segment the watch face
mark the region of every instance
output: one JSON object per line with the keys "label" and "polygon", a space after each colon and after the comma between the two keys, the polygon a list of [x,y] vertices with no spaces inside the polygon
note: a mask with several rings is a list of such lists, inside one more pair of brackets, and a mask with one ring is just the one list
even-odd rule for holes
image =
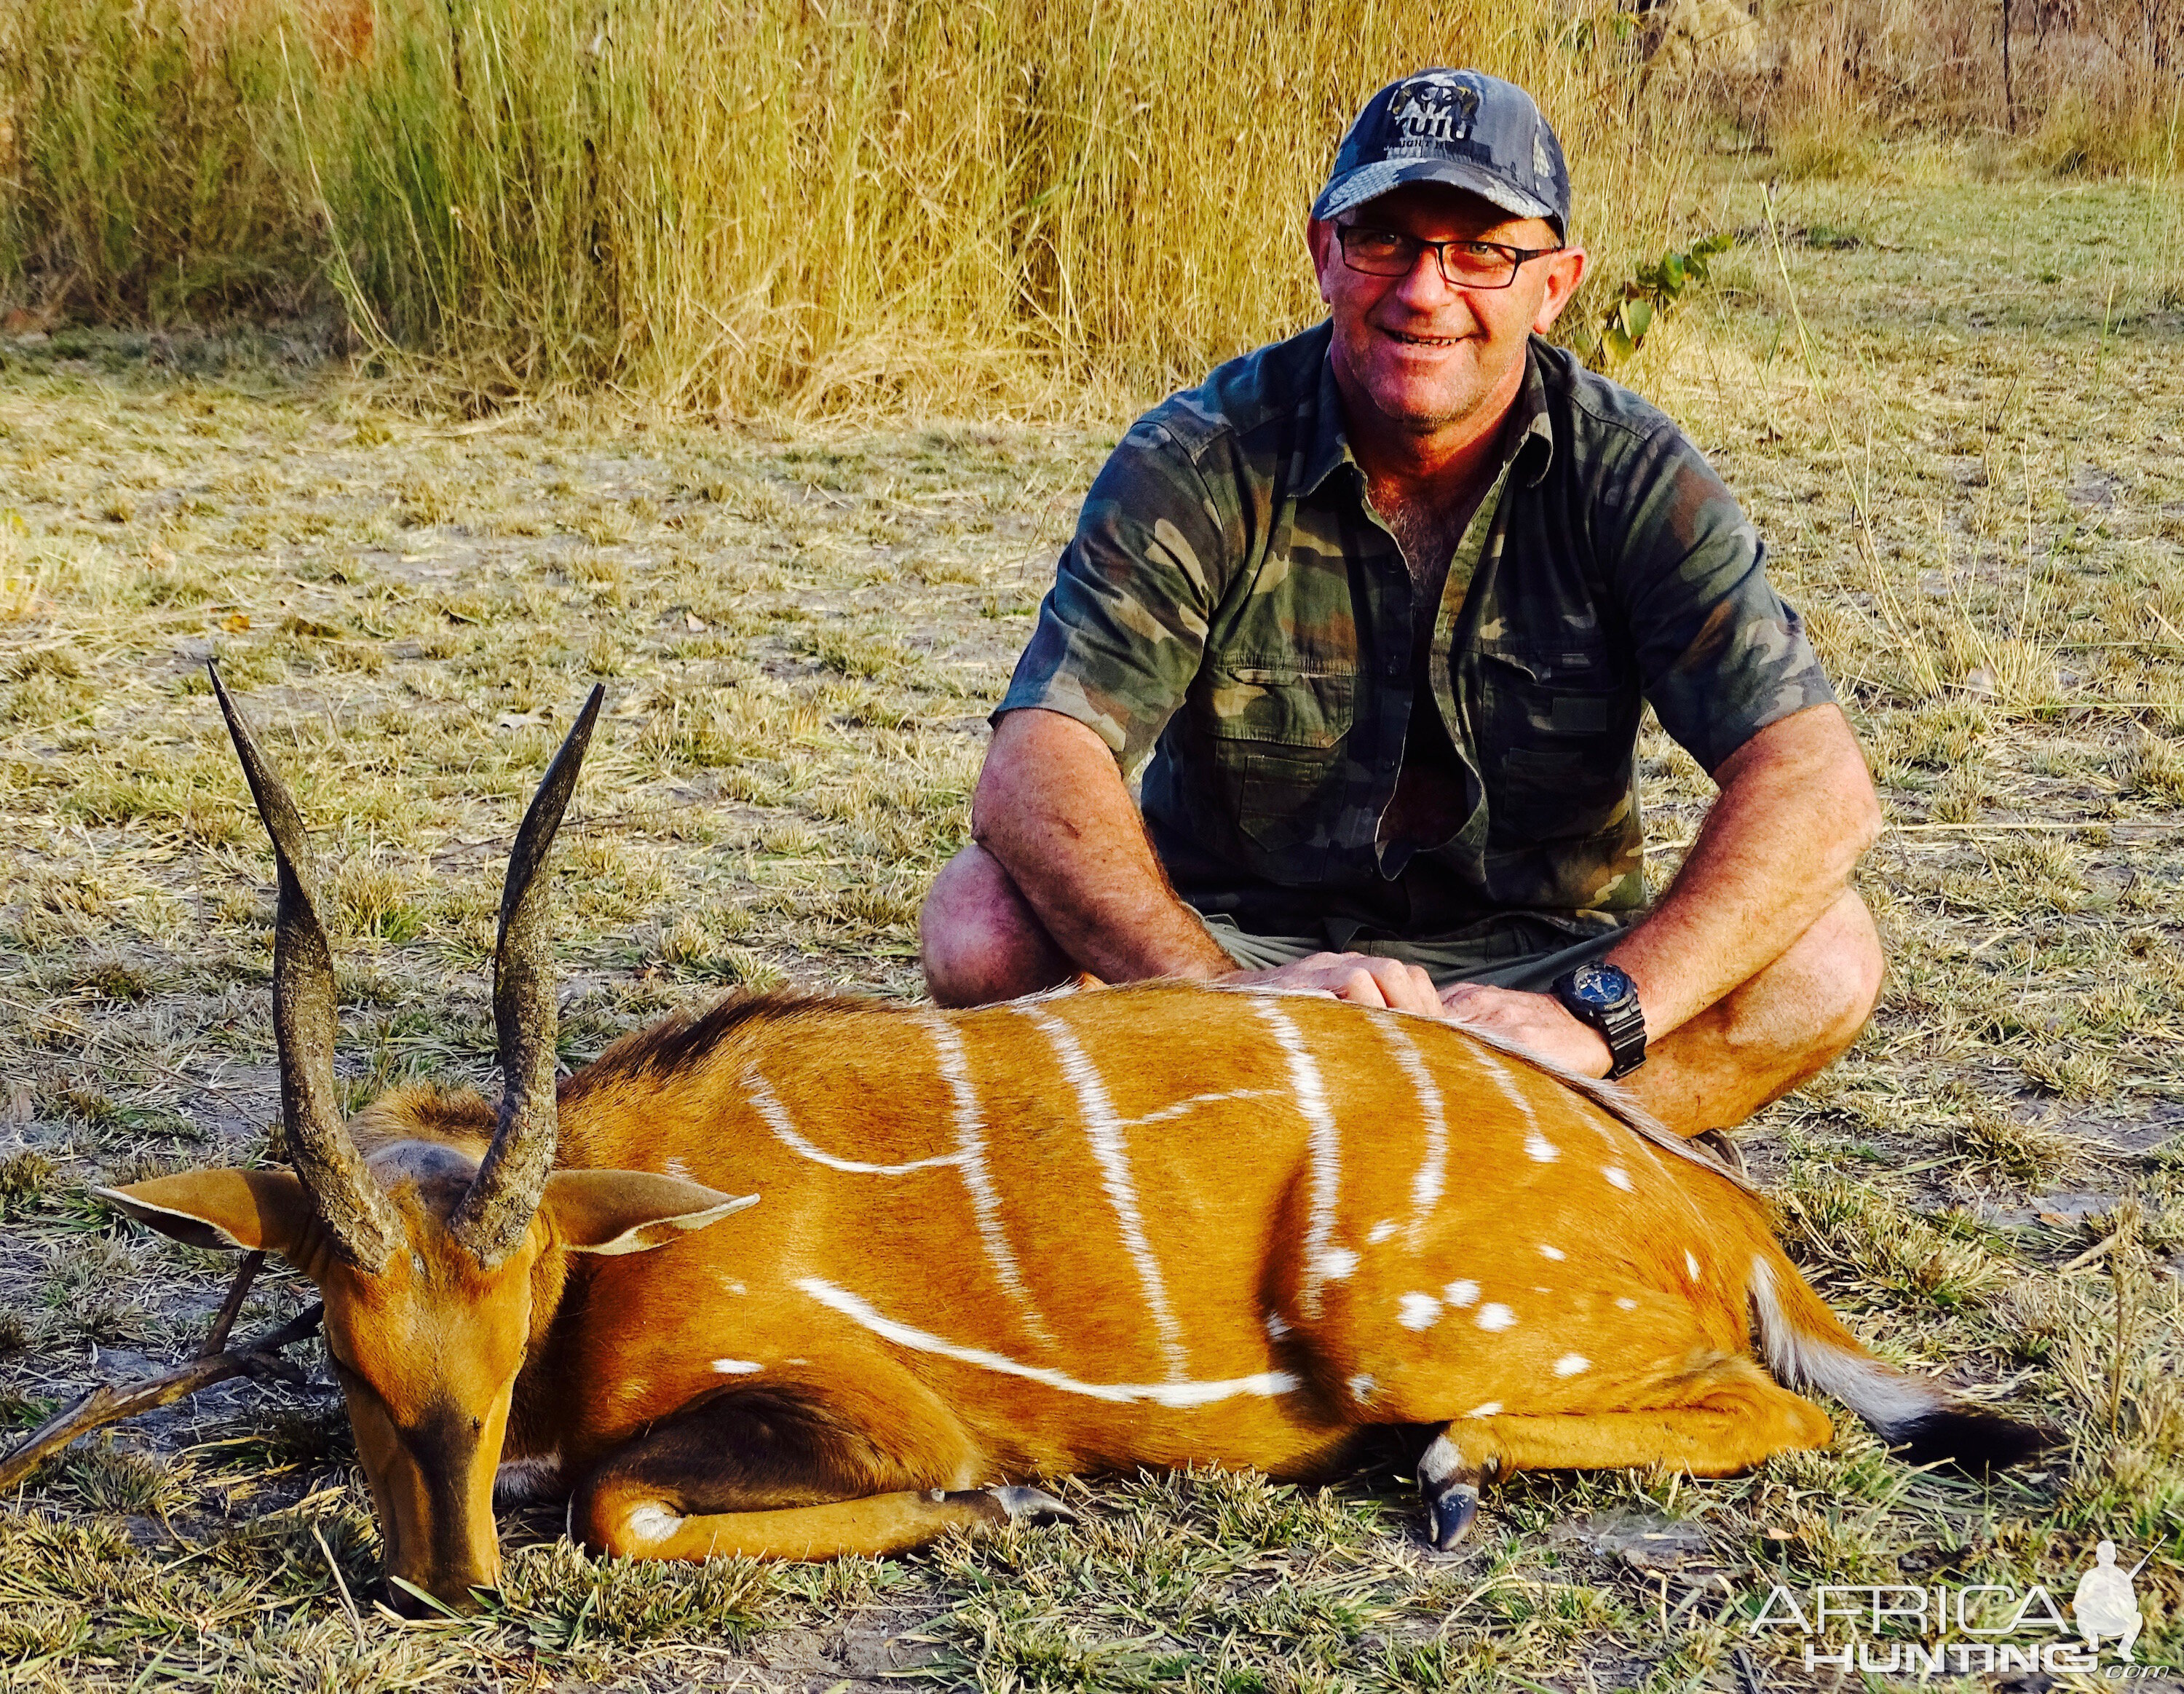
{"label": "watch face", "polygon": [[1612,964],[1599,963],[1580,966],[1573,974],[1571,984],[1573,994],[1585,1003],[1605,1011],[1614,1006],[1634,993],[1634,985],[1626,973]]}

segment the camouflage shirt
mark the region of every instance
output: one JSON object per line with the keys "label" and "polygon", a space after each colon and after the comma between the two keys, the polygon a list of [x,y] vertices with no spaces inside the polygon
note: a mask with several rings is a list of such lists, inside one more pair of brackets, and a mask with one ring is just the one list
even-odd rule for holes
{"label": "camouflage shirt", "polygon": [[[1092,485],[1036,628],[996,713],[1044,707],[1088,724],[1130,770],[1150,752],[1140,797],[1151,840],[1184,900],[1262,933],[1309,933],[1330,919],[1378,937],[1444,935],[1502,911],[1527,911],[1580,936],[1625,920],[1646,900],[1634,761],[1641,703],[1710,771],[1763,725],[1834,697],[1798,619],[1766,580],[1763,544],[1721,479],[1665,415],[1536,337],[1503,439],[1506,458],[1451,561],[1420,687],[1413,667],[1412,579],[1396,542],[1373,510],[1347,443],[1324,325],[1228,363],[1137,421]],[[1383,828],[1408,744],[1436,749],[1460,774],[1433,839]]]}

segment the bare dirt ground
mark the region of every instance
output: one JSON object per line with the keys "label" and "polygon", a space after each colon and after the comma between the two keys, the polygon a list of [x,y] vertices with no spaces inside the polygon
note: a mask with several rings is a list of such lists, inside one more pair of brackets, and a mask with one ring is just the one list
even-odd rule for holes
{"label": "bare dirt ground", "polygon": [[[512,1567],[501,1609],[479,1621],[402,1624],[369,1608],[377,1546],[336,1396],[322,1385],[236,1385],[79,1446],[0,1506],[0,1684],[19,1688],[876,1687],[903,1676],[985,1687],[1794,1686],[1817,1683],[1795,1630],[1750,1625],[1773,1583],[2045,1584],[2064,1598],[2103,1535],[2137,1560],[2148,1658],[2177,1686],[2184,1483],[2177,1272],[2184,1264],[2184,220],[2172,190],[2036,180],[1980,182],[1932,159],[1788,192],[1772,226],[1757,187],[1724,179],[1696,215],[1747,237],[1630,373],[1713,454],[1769,538],[1776,581],[1808,615],[1880,782],[1891,827],[1863,877],[1894,960],[1884,1007],[1854,1055],[1744,1138],[1817,1284],[1882,1352],[2052,1422],[2068,1439],[2047,1465],[1981,1484],[1907,1471],[1847,1421],[1834,1448],[1721,1483],[1645,1475],[1525,1478],[1497,1493],[1466,1551],[1428,1553],[1396,1479],[1306,1491],[1216,1475],[1078,1486],[1087,1524],[816,1569],[591,1564],[564,1542],[551,1510],[504,1517]],[[226,1262],[133,1231],[87,1195],[86,1184],[264,1154],[276,1107],[267,1017],[269,862],[203,677],[215,653],[290,774],[331,887],[344,990],[343,1074],[354,1101],[410,1077],[486,1081],[492,1041],[484,974],[502,855],[528,789],[592,680],[610,702],[562,854],[559,922],[571,1061],[671,1007],[745,984],[915,995],[914,912],[932,871],[961,843],[984,727],[1084,489],[1122,419],[1072,426],[718,427],[540,407],[467,425],[416,420],[271,337],[58,335],[0,343],[0,1435],[12,1436],[87,1388],[186,1355],[226,1286]],[[1658,877],[1671,873],[1709,785],[1653,732],[1644,772]],[[242,1331],[294,1312],[309,1290],[269,1272]]]}

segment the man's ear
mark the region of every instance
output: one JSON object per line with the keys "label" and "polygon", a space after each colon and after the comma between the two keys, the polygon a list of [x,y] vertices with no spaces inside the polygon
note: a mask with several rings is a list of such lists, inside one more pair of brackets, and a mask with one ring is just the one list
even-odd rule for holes
{"label": "man's ear", "polygon": [[1333,222],[1308,218],[1306,231],[1307,246],[1317,278],[1320,298],[1323,304],[1332,304],[1331,291],[1328,278],[1328,266],[1336,239],[1336,226]]}
{"label": "man's ear", "polygon": [[1544,335],[1549,332],[1574,297],[1587,266],[1587,255],[1581,247],[1572,246],[1538,261],[1546,276],[1540,309],[1534,320],[1534,332]]}
{"label": "man's ear", "polygon": [[263,1251],[291,1257],[315,1223],[310,1202],[298,1179],[291,1172],[214,1168],[193,1171],[114,1188],[95,1187],[92,1191],[135,1220],[186,1244],[203,1248]]}
{"label": "man's ear", "polygon": [[643,1172],[579,1169],[557,1171],[548,1178],[541,1203],[562,1242],[571,1251],[610,1256],[638,1251],[662,1245],[682,1234],[698,1229],[758,1202],[758,1195],[736,1197],[682,1179]]}

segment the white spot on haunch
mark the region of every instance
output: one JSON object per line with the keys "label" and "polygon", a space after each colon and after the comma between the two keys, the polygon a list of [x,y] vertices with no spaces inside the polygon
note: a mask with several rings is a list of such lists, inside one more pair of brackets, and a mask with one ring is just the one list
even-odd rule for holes
{"label": "white spot on haunch", "polygon": [[1280,1340],[1289,1335],[1291,1332],[1290,1327],[1279,1313],[1268,1312],[1264,1319],[1265,1331],[1271,1339]]}
{"label": "white spot on haunch", "polygon": [[1499,1415],[1503,1410],[1502,1401],[1490,1401],[1482,1403],[1464,1415],[1469,1418],[1483,1418]]}
{"label": "white spot on haunch", "polygon": [[1685,1263],[1687,1274],[1691,1279],[1696,1281],[1699,1279],[1701,1275],[1701,1268],[1694,1255],[1687,1250],[1685,1256]]}
{"label": "white spot on haunch", "polygon": [[1398,1301],[1398,1319],[1404,1328],[1414,1330],[1422,1330],[1430,1327],[1437,1322],[1443,1310],[1442,1302],[1430,1295],[1422,1292],[1407,1292]]}
{"label": "white spot on haunch", "polygon": [[1118,1404],[1144,1401],[1178,1409],[1187,1409],[1240,1396],[1273,1396],[1294,1391],[1300,1384],[1290,1372],[1271,1371],[1235,1379],[1209,1381],[1172,1381],[1157,1384],[1095,1384],[1081,1381],[1054,1370],[1027,1364],[983,1349],[961,1346],[885,1316],[859,1296],[816,1278],[802,1278],[794,1285],[814,1300],[883,1339],[904,1347],[1036,1383],[1059,1390]]}
{"label": "white spot on haunch", "polygon": [[647,1542],[661,1542],[674,1535],[682,1524],[682,1518],[661,1507],[652,1505],[645,1505],[632,1509],[626,1520],[627,1528],[632,1535]]}
{"label": "white spot on haunch", "polygon": [[1443,1296],[1449,1305],[1460,1308],[1467,1307],[1477,1301],[1480,1292],[1479,1284],[1468,1279],[1458,1279],[1444,1285]]}
{"label": "white spot on haunch", "polygon": [[663,1167],[664,1173],[684,1180],[692,1180],[691,1173],[682,1158],[677,1156],[668,1158],[665,1162]]}
{"label": "white spot on haunch", "polygon": [[758,1362],[722,1357],[712,1361],[711,1370],[716,1374],[735,1375],[753,1374],[762,1370],[762,1365]]}
{"label": "white spot on haunch", "polygon": [[1351,1378],[1347,1385],[1354,1400],[1362,1403],[1370,1399],[1376,1387],[1376,1379],[1371,1374],[1361,1374]]}
{"label": "white spot on haunch", "polygon": [[1137,1272],[1171,1380],[1180,1380],[1187,1362],[1162,1273],[1144,1229],[1120,1121],[1100,1076],[1071,1028],[1045,1006],[1025,1004],[1022,1013],[1047,1038],[1064,1075],[1077,1093],[1086,1136],[1101,1173],[1102,1187],[1115,1212],[1123,1243]]}
{"label": "white spot on haunch", "polygon": [[1627,1296],[1617,1298],[1614,1303],[1618,1309],[1627,1312],[1636,1310],[1637,1303],[1635,1300]]}
{"label": "white spot on haunch", "polygon": [[747,1286],[739,1280],[723,1278],[721,1284],[727,1293],[738,1296],[747,1295]]}
{"label": "white spot on haunch", "polygon": [[1559,1149],[1535,1128],[1528,1133],[1524,1144],[1524,1151],[1530,1158],[1539,1162],[1552,1162],[1560,1157]]}
{"label": "white spot on haunch", "polygon": [[[1355,1268],[1356,1256],[1332,1245],[1340,1179],[1340,1138],[1327,1099],[1323,1077],[1289,1012],[1270,998],[1254,1001],[1254,1010],[1272,1033],[1286,1059],[1295,1102],[1307,1128],[1309,1210],[1304,1242],[1305,1275],[1300,1295],[1305,1316],[1316,1318],[1321,1311],[1320,1284],[1323,1280],[1346,1276]],[[1348,1258],[1348,1267],[1337,1270],[1338,1253]]]}
{"label": "white spot on haunch", "polygon": [[[1386,1017],[1372,1020],[1390,1047],[1397,1064],[1414,1086],[1421,1117],[1424,1140],[1421,1161],[1412,1181],[1411,1243],[1414,1250],[1421,1245],[1425,1223],[1446,1189],[1447,1132],[1443,1095],[1417,1048],[1396,1017]],[[1381,1239],[1378,1228],[1393,1228],[1392,1223],[1377,1227],[1371,1239],[1376,1245]]]}
{"label": "white spot on haunch", "polygon": [[1591,1368],[1591,1361],[1580,1353],[1570,1352],[1561,1357],[1554,1362],[1553,1370],[1557,1377],[1568,1377]]}
{"label": "white spot on haunch", "polygon": [[1563,1262],[1567,1257],[1563,1251],[1548,1244],[1540,1244],[1538,1250],[1541,1256],[1552,1261]]}
{"label": "white spot on haunch", "polygon": [[1381,1245],[1396,1234],[1399,1227],[1393,1219],[1384,1219],[1373,1225],[1368,1235],[1368,1245]]}
{"label": "white spot on haunch", "polygon": [[1354,1251],[1345,1248],[1331,1248],[1321,1253],[1314,1262],[1319,1275],[1325,1279],[1337,1281],[1345,1280],[1353,1274],[1358,1267],[1359,1257]]}
{"label": "white spot on haunch", "polygon": [[1474,1323],[1480,1329],[1490,1332],[1499,1332],[1511,1328],[1516,1321],[1514,1313],[1508,1306],[1496,1302],[1490,1302],[1480,1308]]}
{"label": "white spot on haunch", "polygon": [[1602,1175],[1612,1186],[1626,1192],[1634,1192],[1633,1184],[1628,1171],[1622,1167],[1612,1165],[1602,1167]]}

